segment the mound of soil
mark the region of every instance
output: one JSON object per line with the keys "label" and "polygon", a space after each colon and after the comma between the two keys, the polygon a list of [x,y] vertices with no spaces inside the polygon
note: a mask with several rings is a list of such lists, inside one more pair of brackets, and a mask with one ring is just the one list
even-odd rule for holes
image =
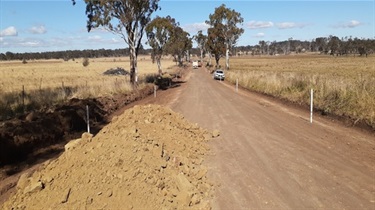
{"label": "mound of soil", "polygon": [[169,109],[156,105],[137,106],[124,112],[121,116],[116,117],[94,137],[87,133],[82,134],[82,138],[72,141],[65,146],[65,152],[57,159],[45,162],[40,169],[32,174],[23,174],[17,185],[17,192],[0,208],[5,209],[19,208],[40,209],[82,209],[86,208],[117,209],[183,209],[191,208],[198,209],[210,209],[209,199],[212,195],[213,187],[206,178],[207,169],[202,166],[204,155],[208,153],[207,140],[211,139],[213,135],[194,124],[187,122],[182,115],[175,113]]}

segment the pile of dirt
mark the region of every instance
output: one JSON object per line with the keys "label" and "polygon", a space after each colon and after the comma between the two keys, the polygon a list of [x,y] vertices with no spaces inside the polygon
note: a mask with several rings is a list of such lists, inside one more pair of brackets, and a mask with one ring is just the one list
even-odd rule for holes
{"label": "pile of dirt", "polygon": [[74,140],[65,146],[65,152],[57,159],[44,163],[41,169],[32,174],[23,174],[17,185],[17,192],[3,204],[2,209],[22,209],[27,208],[34,209],[60,209],[64,208],[73,209],[93,208],[112,209],[183,209],[189,208],[198,209],[210,209],[209,200],[212,196],[213,186],[206,178],[207,170],[202,164],[208,151],[207,141],[218,133],[212,134],[194,124],[189,123],[182,115],[175,113],[169,109],[156,105],[137,106],[124,112],[121,116],[116,117],[94,137],[88,133],[84,133],[81,139]]}

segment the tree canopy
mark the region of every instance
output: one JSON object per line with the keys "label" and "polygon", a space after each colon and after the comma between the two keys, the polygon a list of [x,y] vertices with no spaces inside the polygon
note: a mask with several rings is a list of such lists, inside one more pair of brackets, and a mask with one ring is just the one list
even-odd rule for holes
{"label": "tree canopy", "polygon": [[151,56],[153,60],[153,62],[156,61],[158,67],[158,71],[160,75],[162,72],[161,63],[161,59],[162,55],[167,54],[168,46],[171,46],[168,42],[172,39],[174,28],[178,26],[178,22],[177,24],[175,20],[169,16],[166,17],[157,17],[150,22],[146,27],[146,31],[148,40],[148,44],[149,44],[152,50]]}
{"label": "tree canopy", "polygon": [[214,57],[216,62],[216,66],[218,67],[220,58],[224,55],[225,55],[226,50],[225,41],[223,37],[220,33],[223,31],[218,27],[214,28],[209,28],[207,32],[208,33],[208,37],[207,41],[206,46],[208,50]]}
{"label": "tree canopy", "polygon": [[[240,14],[234,10],[227,8],[225,4],[223,4],[219,7],[215,8],[214,13],[209,15],[209,20],[206,21],[206,24],[208,24],[214,29],[210,29],[210,33],[216,35],[207,37],[210,38],[215,38],[218,40],[223,41],[225,46],[226,62],[226,69],[229,69],[229,53],[231,49],[235,46],[240,36],[241,36],[245,30],[236,25],[243,23],[243,19]],[[215,58],[217,57],[215,54]]]}
{"label": "tree canopy", "polygon": [[188,52],[192,47],[192,39],[190,38],[190,34],[182,29],[181,27],[177,26],[173,29],[171,40],[170,38],[170,40],[167,45],[168,51],[171,54],[175,57],[176,62],[179,62],[180,66],[182,63],[182,59],[184,56],[184,54]]}
{"label": "tree canopy", "polygon": [[196,35],[193,36],[194,41],[195,40],[200,51],[200,57],[201,61],[203,59],[203,55],[206,50],[207,36],[202,33],[202,30],[199,30]]}
{"label": "tree canopy", "polygon": [[86,4],[87,25],[87,29],[89,32],[94,28],[103,27],[113,33],[118,35],[129,45],[130,53],[130,80],[132,84],[137,83],[137,58],[140,47],[145,27],[151,20],[152,13],[159,9],[158,4],[159,0],[149,0],[145,1],[131,0],[118,0],[114,1],[108,0],[83,0]]}

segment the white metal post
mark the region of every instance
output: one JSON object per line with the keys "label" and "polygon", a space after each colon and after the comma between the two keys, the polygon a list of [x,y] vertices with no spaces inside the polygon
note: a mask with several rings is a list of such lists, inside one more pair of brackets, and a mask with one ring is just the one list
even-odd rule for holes
{"label": "white metal post", "polygon": [[90,129],[89,118],[89,107],[90,106],[86,105],[87,117],[87,132],[90,133]]}
{"label": "white metal post", "polygon": [[310,103],[310,123],[314,122],[313,121],[313,89],[311,89],[311,93],[310,96],[311,94]]}

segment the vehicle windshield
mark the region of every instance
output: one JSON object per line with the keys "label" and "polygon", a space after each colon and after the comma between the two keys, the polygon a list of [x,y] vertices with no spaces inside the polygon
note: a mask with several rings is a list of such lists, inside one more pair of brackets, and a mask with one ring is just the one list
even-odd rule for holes
{"label": "vehicle windshield", "polygon": [[217,71],[215,72],[220,74],[224,72],[222,71],[218,71],[220,70]]}

